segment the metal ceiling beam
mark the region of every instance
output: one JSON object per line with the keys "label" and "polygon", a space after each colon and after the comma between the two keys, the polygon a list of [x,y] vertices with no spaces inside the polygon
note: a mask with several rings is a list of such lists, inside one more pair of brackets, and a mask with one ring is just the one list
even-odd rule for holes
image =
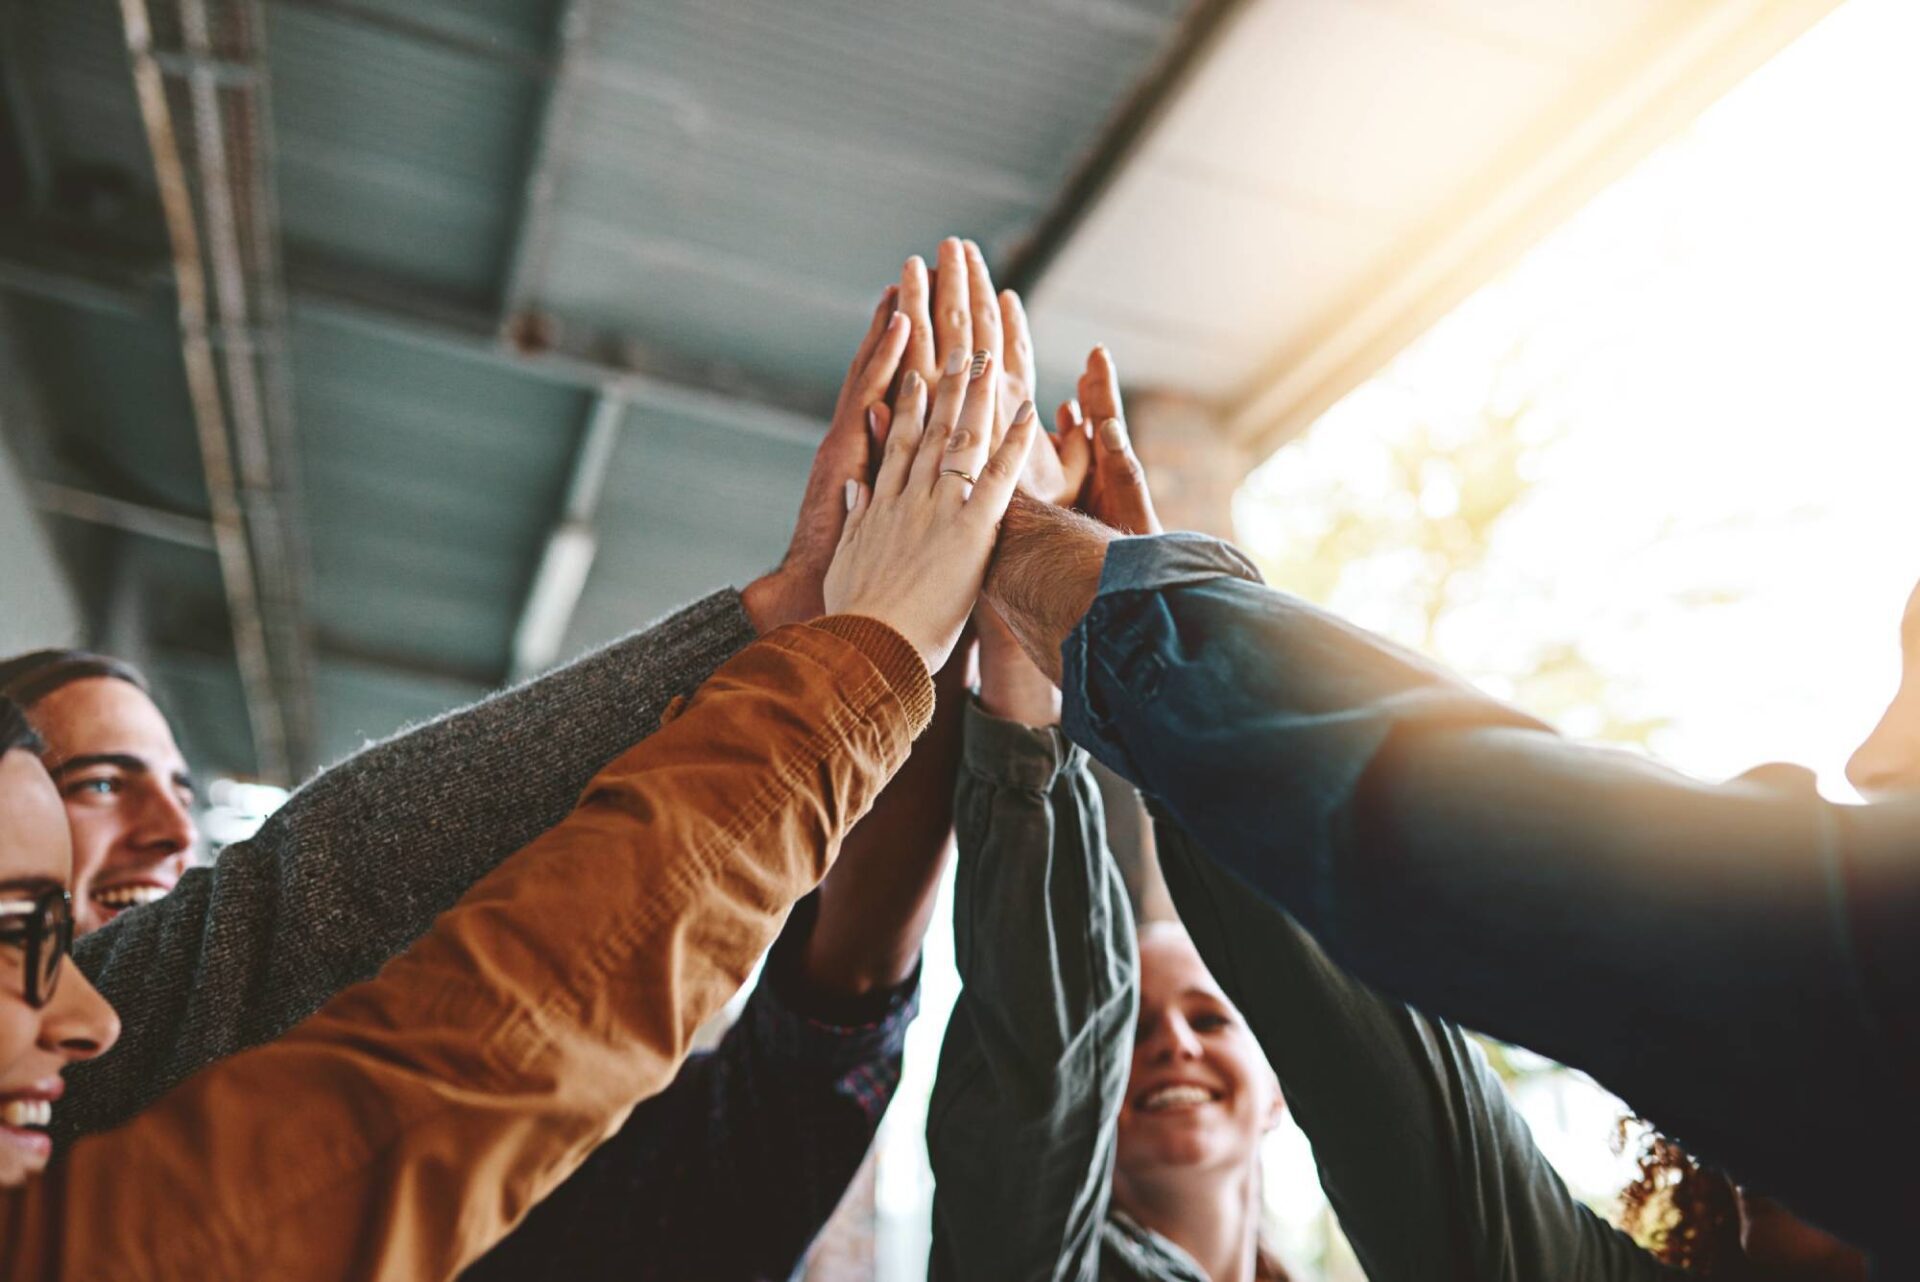
{"label": "metal ceiling beam", "polygon": [[1276,355],[1227,412],[1227,433],[1255,459],[1271,453],[1390,361],[1419,335],[1749,74],[1836,7],[1840,0],[1724,0],[1716,4],[1671,6],[1661,10],[1660,29],[1648,31],[1566,95],[1559,110],[1545,114],[1485,172],[1462,184],[1461,195],[1325,318],[1308,337]]}
{"label": "metal ceiling beam", "polygon": [[552,62],[556,70],[543,89],[523,177],[520,209],[504,274],[500,297],[500,328],[503,336],[511,337],[516,327],[532,320],[524,315],[538,306],[550,239],[554,200],[565,158],[562,143],[579,94],[579,67],[591,21],[593,0],[562,0],[555,22]]}
{"label": "metal ceiling beam", "polygon": [[116,498],[79,488],[46,481],[35,481],[29,483],[35,504],[42,512],[65,517],[199,550],[217,551],[217,541],[213,526],[207,519]]}
{"label": "metal ceiling beam", "polygon": [[[296,262],[289,273],[291,310],[300,319],[346,328],[462,360],[513,372],[668,412],[684,414],[753,436],[812,447],[822,436],[831,406],[814,392],[747,380],[732,372],[689,364],[645,370],[609,360],[595,351],[626,347],[615,335],[561,350],[528,351],[500,339],[492,313],[423,302],[415,294],[335,268],[301,268]],[[0,291],[40,297],[78,307],[134,318],[154,316],[171,278],[157,263],[127,260],[98,248],[81,251],[50,244],[16,229],[0,228]]]}
{"label": "metal ceiling beam", "polygon": [[[203,230],[161,67],[155,59],[152,26],[146,0],[120,0],[121,16],[141,117],[154,163],[159,195],[172,252],[180,342],[210,506],[211,522],[258,769],[267,778],[285,782],[292,777],[288,715],[276,676],[257,563],[256,526],[242,497],[242,476],[235,460],[212,335],[217,324],[230,320],[231,289],[220,289],[217,304],[209,301],[207,240],[214,240],[215,273],[226,271],[233,210],[212,208],[224,191],[204,190],[209,174],[201,168],[202,195],[209,203],[209,227]],[[193,121],[197,158],[202,166],[219,165],[221,158],[203,153],[224,144],[221,119],[199,120],[201,96],[196,96]],[[191,17],[183,13],[183,26],[193,54],[209,54],[204,10]],[[257,396],[236,409],[257,408]]]}
{"label": "metal ceiling beam", "polygon": [[1235,16],[1251,7],[1252,0],[1196,0],[1161,53],[1109,119],[1100,137],[1033,228],[1012,254],[1005,274],[1008,287],[1029,295],[1120,173],[1137,155],[1144,142],[1205,58],[1225,38]]}

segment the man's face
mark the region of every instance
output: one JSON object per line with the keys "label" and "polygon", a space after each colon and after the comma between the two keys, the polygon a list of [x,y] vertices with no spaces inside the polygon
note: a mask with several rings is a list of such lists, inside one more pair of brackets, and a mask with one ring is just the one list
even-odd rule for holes
{"label": "man's face", "polygon": [[1878,724],[1849,760],[1846,774],[1857,790],[1870,802],[1920,791],[1920,586],[1916,587],[1907,604],[1901,624],[1902,668],[1900,685]]}
{"label": "man's face", "polygon": [[165,718],[147,696],[128,682],[102,677],[74,681],[41,698],[29,712],[46,745],[44,759],[63,798],[73,843],[73,890],[76,930],[81,934],[102,926],[119,912],[168,894],[187,867],[197,835],[191,814],[195,789]]}

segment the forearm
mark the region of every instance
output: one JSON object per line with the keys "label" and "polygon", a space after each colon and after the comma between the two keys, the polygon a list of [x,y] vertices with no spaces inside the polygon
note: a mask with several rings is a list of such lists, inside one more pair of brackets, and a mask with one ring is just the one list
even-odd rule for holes
{"label": "forearm", "polygon": [[122,1014],[124,1033],[113,1055],[75,1066],[57,1124],[61,1139],[117,1125],[202,1066],[283,1033],[346,985],[365,978],[416,938],[471,885],[513,852],[565,817],[596,770],[654,731],[670,699],[689,693],[754,636],[736,593],[724,591],[558,671],[367,748],[306,784],[252,839],[229,848],[212,869],[191,871],[167,900],[121,917],[76,945],[76,960]]}
{"label": "forearm", "polygon": [[1860,1109],[1807,1119],[1804,1131],[1763,1144],[1739,1119],[1763,1113],[1784,1082],[1845,1102],[1892,1097],[1903,1063],[1863,991],[1861,953],[1875,950],[1850,938],[1843,872],[1884,820],[1910,850],[1913,819],[1879,807],[1837,812],[1811,794],[1786,798],[1749,785],[1704,786],[1625,753],[1569,743],[1423,659],[1310,606],[1258,585],[1242,557],[1211,541],[1171,536],[1114,544],[1099,597],[1066,645],[1065,726],[1076,739],[1162,802],[1212,856],[1299,919],[1351,973],[1431,1013],[1521,1043],[1586,1070],[1695,1152],[1757,1187],[1800,1191],[1803,1208],[1843,1235],[1872,1240],[1858,1202],[1824,1195],[1787,1156],[1827,1145],[1876,1161],[1886,1139]]}
{"label": "forearm", "polygon": [[861,1015],[865,999],[905,985],[915,972],[950,845],[953,817],[953,782],[959,759],[967,648],[963,643],[936,679],[936,709],[933,721],[869,815],[851,832],[818,895],[818,910],[802,952],[798,980],[823,1005],[822,1016]]}
{"label": "forearm", "polygon": [[[905,1034],[917,1006],[912,989],[896,993],[870,1024],[833,1025],[810,1013],[795,987],[801,943],[811,931],[815,901],[801,900],[771,952],[746,1007],[713,1052],[689,1060],[666,1091],[640,1104],[617,1133],[495,1249],[463,1275],[463,1282],[683,1282],[749,1282],[793,1276],[863,1162],[898,1081]],[[738,1212],[742,1205],[757,1208],[745,1222]]]}
{"label": "forearm", "polygon": [[200,1076],[132,1126],[76,1145],[56,1176],[16,1203],[50,1220],[63,1277],[448,1276],[506,1229],[605,1139],[608,1121],[671,1079],[698,1025],[736,989],[792,901],[823,874],[832,849],[897,766],[930,707],[931,690],[906,643],[865,623],[833,636],[825,624],[772,637],[708,683],[680,720],[600,774],[571,818],[476,886],[414,949],[287,1036]]}
{"label": "forearm", "polygon": [[1113,530],[1076,513],[1016,493],[1003,520],[994,558],[989,569],[983,593],[1040,671],[1057,684],[1062,672],[1061,646],[1092,603],[1098,589],[1108,544],[1118,536]]}
{"label": "forearm", "polygon": [[1026,729],[969,710],[969,765],[958,790],[959,865],[955,893],[956,957],[964,985],[943,1043],[928,1124],[928,1143],[936,1181],[934,1277],[1090,1277],[1108,1202],[1116,1121],[1127,1078],[1136,1000],[1136,955],[1126,890],[1106,851],[1098,796],[1081,755],[1065,747],[1055,731]]}
{"label": "forearm", "polygon": [[1177,825],[1161,821],[1155,828],[1155,849],[1172,898],[1204,962],[1245,1017],[1279,1080],[1287,1107],[1311,1143],[1322,1186],[1368,1278],[1383,1282],[1452,1275],[1510,1282],[1552,1277],[1574,1282],[1665,1277],[1668,1272],[1573,1197],[1534,1143],[1530,1132],[1472,1041],[1459,1028],[1416,1011],[1360,982],[1335,965],[1291,917],[1253,894],[1200,851]]}

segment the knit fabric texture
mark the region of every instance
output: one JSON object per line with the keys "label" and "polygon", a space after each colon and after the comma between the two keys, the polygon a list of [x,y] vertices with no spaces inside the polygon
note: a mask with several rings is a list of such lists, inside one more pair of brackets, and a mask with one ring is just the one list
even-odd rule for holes
{"label": "knit fabric texture", "polygon": [[124,913],[75,945],[75,960],[121,1015],[123,1035],[109,1055],[71,1067],[52,1131],[58,1141],[117,1126],[210,1062],[277,1037],[409,946],[479,878],[570,813],[586,784],[603,765],[655,730],[670,699],[688,694],[755,637],[737,591],[721,591],[564,668],[364,748],[301,787],[252,839],[227,848],[213,867],[191,870],[166,899]]}

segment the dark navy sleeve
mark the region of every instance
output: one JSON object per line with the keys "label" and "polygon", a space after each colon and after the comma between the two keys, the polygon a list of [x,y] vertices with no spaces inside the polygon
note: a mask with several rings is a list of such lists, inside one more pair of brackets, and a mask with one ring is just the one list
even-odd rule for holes
{"label": "dark navy sleeve", "polygon": [[[1847,808],[1750,782],[1704,785],[1630,753],[1572,743],[1420,657],[1261,583],[1244,557],[1217,541],[1186,535],[1117,540],[1111,545],[1098,597],[1063,646],[1063,722],[1069,735],[1156,799],[1214,859],[1296,919],[1352,974],[1430,1012],[1581,1066],[1698,1154],[1850,1240],[1870,1245],[1902,1239],[1906,1188],[1834,1173],[1883,1171],[1920,1139],[1912,1017],[1897,995],[1912,992],[1920,806]],[[1820,1103],[1783,1112],[1783,1098]]]}
{"label": "dark navy sleeve", "polygon": [[758,1282],[793,1278],[863,1162],[899,1080],[906,1030],[918,1007],[918,975],[902,987],[851,1003],[828,1001],[808,990],[797,964],[817,906],[812,896],[797,906],[739,1018],[711,1053],[690,1057],[667,1090],[639,1105],[618,1132],[498,1247],[462,1275],[471,1282],[628,1280]]}

